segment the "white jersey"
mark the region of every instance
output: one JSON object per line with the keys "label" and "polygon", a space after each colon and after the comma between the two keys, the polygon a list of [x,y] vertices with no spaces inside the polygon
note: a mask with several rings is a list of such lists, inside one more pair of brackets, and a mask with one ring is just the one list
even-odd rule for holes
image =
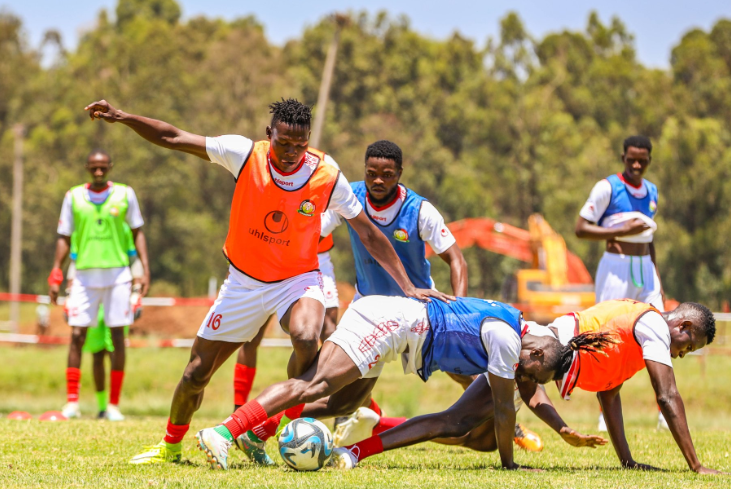
{"label": "white jersey", "polygon": [[[457,241],[445,224],[444,218],[430,202],[424,201],[421,207],[418,224],[419,234],[422,240],[428,243],[437,254],[445,253]],[[382,207],[375,206],[366,197],[366,211],[369,217],[381,225],[386,226],[392,223],[397,216],[406,197],[407,189],[399,183],[399,192],[396,198],[390,203]],[[342,223],[342,218],[333,212],[328,211],[323,215],[321,236],[326,236],[333,232],[336,227]]]}
{"label": "white jersey", "polygon": [[[580,211],[579,216],[593,223],[598,223],[609,206],[612,196],[612,188],[609,180],[603,179],[595,184],[591,192],[589,197]],[[624,223],[633,219],[641,219],[651,228],[636,235],[626,236],[615,238],[620,241],[640,243],[649,243],[653,241],[653,236],[656,231],[657,226],[652,218],[639,212],[624,212],[605,218],[601,225],[602,227],[611,228],[622,226]],[[639,199],[646,197],[648,190],[643,180],[638,188],[627,182],[620,176],[624,182],[627,192],[633,197]]]}
{"label": "white jersey", "polygon": [[[129,267],[118,267],[105,269],[88,269],[76,271],[75,279],[80,284],[88,288],[101,288],[132,281],[132,277]],[[57,234],[69,237],[73,234],[75,227],[71,191],[65,195],[57,228]],[[127,193],[128,207],[126,215],[126,222],[132,230],[140,228],[144,223],[140,208],[135,192],[131,187],[127,186]],[[85,198],[95,204],[103,204],[109,196],[112,186],[111,180],[105,188],[99,191],[92,190],[88,183],[83,190]]]}

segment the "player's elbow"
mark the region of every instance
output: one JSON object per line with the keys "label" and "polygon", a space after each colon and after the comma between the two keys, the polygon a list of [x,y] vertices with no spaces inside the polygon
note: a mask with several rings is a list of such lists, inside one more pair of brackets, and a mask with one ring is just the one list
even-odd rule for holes
{"label": "player's elbow", "polygon": [[675,389],[669,391],[657,393],[656,397],[656,401],[661,410],[668,409],[672,409],[675,404],[680,398],[678,391]]}

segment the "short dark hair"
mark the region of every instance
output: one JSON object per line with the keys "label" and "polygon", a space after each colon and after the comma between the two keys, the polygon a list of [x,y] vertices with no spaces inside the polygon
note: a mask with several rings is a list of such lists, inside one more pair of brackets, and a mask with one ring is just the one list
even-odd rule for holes
{"label": "short dark hair", "polygon": [[272,115],[271,124],[272,128],[278,121],[293,126],[311,127],[312,111],[311,107],[302,103],[295,99],[290,98],[285,100],[283,97],[281,101],[270,104],[269,108]]}
{"label": "short dark hair", "polygon": [[93,156],[98,155],[102,155],[106,157],[107,158],[110,165],[112,164],[112,159],[110,155],[105,151],[100,148],[95,148],[88,154],[87,158],[87,162]]}
{"label": "short dark hair", "polygon": [[366,152],[365,157],[366,161],[369,157],[388,159],[394,161],[400,170],[402,167],[402,151],[399,146],[392,142],[387,140],[379,140],[368,146]]}
{"label": "short dark hair", "polygon": [[625,139],[623,143],[623,149],[625,154],[630,146],[641,149],[647,149],[649,155],[652,153],[652,144],[649,138],[645,136],[639,135],[634,135],[636,136],[631,136]]}
{"label": "short dark hair", "polygon": [[677,311],[682,312],[687,309],[691,311],[696,317],[698,319],[699,327],[707,339],[707,344],[711,344],[715,338],[716,330],[715,318],[711,310],[707,307],[701,304],[693,302],[684,302],[678,306]]}

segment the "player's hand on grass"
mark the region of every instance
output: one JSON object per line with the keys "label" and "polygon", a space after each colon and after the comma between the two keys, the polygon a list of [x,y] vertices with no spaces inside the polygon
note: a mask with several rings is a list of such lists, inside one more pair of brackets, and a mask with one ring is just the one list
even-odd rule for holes
{"label": "player's hand on grass", "polygon": [[639,234],[651,228],[646,222],[639,218],[635,218],[630,220],[625,223],[621,229],[619,236],[629,236]]}
{"label": "player's hand on grass", "polygon": [[560,432],[560,436],[570,445],[576,447],[586,447],[595,448],[598,446],[602,446],[607,444],[609,440],[597,435],[584,435],[568,427],[563,427]]}
{"label": "player's hand on grass", "polygon": [[704,475],[730,475],[727,473],[723,472],[713,469],[702,466],[698,467],[700,468],[694,470],[696,473]]}
{"label": "player's hand on grass", "polygon": [[110,123],[116,122],[119,111],[113,107],[105,100],[100,100],[87,105],[84,110],[89,112],[91,120],[100,119]]}
{"label": "player's hand on grass", "polygon": [[409,291],[405,291],[405,296],[428,302],[430,302],[432,297],[442,301],[448,303],[457,300],[455,296],[445,294],[436,290],[428,289],[413,288]]}

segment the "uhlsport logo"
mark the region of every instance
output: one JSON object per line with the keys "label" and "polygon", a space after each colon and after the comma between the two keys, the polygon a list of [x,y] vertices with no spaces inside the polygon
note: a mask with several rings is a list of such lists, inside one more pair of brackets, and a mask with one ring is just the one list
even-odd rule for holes
{"label": "uhlsport logo", "polygon": [[404,229],[398,229],[394,231],[393,236],[397,241],[409,243],[409,237],[408,232]]}
{"label": "uhlsport logo", "polygon": [[120,212],[119,213],[119,209],[116,207],[111,207],[109,211],[110,215],[111,215],[114,217],[118,217]]}
{"label": "uhlsport logo", "polygon": [[274,234],[279,234],[285,231],[288,227],[288,220],[287,215],[280,211],[271,211],[265,216],[264,223],[265,226],[268,231]]}
{"label": "uhlsport logo", "polygon": [[649,204],[649,208],[651,212],[655,212],[657,209],[657,203],[653,200],[651,200]]}
{"label": "uhlsport logo", "polygon": [[313,217],[316,207],[312,202],[308,200],[304,200],[300,205],[297,212],[302,215],[309,217]]}

